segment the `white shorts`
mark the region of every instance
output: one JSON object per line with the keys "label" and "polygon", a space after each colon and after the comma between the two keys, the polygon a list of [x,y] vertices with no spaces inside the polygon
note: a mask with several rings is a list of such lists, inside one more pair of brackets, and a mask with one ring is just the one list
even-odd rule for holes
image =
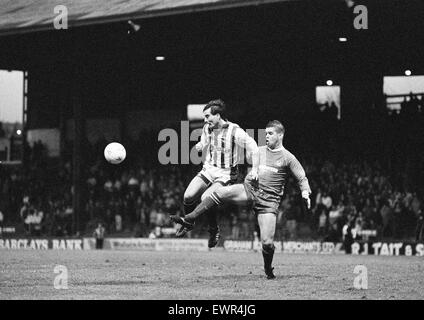
{"label": "white shorts", "polygon": [[205,163],[202,169],[198,174],[197,176],[198,176],[204,180],[207,184],[220,183],[225,186],[226,185],[230,184],[231,180],[231,168],[221,168]]}

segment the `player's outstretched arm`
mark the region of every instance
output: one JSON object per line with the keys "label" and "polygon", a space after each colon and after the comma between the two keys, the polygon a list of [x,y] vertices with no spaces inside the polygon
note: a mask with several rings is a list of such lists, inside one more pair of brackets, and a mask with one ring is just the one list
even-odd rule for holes
{"label": "player's outstretched arm", "polygon": [[[252,180],[258,180],[259,176],[258,170],[259,166],[259,154],[258,149],[253,151],[252,152],[252,169],[250,173]],[[252,140],[254,141],[253,138]],[[256,142],[255,143],[256,145]]]}
{"label": "player's outstretched arm", "polygon": [[246,149],[247,153],[247,154],[251,155],[252,161],[252,169],[250,173],[251,177],[254,181],[258,179],[259,157],[259,149],[255,140],[246,133],[243,129],[239,128],[238,127],[235,133],[235,140],[236,144]]}
{"label": "player's outstretched arm", "polygon": [[305,171],[300,163],[294,155],[291,155],[290,159],[289,160],[289,167],[293,175],[297,181],[299,187],[301,191],[302,198],[305,202],[308,209],[312,208],[311,207],[311,202],[310,197],[311,191],[307,177]]}

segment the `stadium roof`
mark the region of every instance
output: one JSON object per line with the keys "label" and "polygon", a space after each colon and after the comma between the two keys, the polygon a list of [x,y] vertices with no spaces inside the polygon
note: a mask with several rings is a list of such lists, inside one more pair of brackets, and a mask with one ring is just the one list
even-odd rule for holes
{"label": "stadium roof", "polygon": [[137,19],[176,14],[229,8],[247,6],[254,6],[271,3],[293,1],[295,0],[110,0],[106,1],[102,0],[1,0],[0,7],[0,35],[49,30],[53,29],[53,20],[60,14],[54,12],[54,8],[59,5],[65,5],[68,11],[68,26],[70,27],[124,21],[130,19]]}

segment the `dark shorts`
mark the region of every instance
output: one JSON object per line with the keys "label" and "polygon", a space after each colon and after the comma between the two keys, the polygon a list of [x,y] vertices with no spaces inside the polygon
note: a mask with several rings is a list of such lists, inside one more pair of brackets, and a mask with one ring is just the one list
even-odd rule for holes
{"label": "dark shorts", "polygon": [[260,189],[255,188],[250,184],[245,182],[244,187],[249,200],[249,205],[253,210],[256,215],[261,214],[270,213],[277,214],[280,202],[278,198],[278,200],[273,196],[267,193]]}

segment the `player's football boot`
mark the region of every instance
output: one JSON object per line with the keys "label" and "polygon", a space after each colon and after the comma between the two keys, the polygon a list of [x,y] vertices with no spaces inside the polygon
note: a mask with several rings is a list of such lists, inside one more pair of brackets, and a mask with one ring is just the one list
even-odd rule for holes
{"label": "player's football boot", "polygon": [[209,234],[208,245],[209,248],[212,248],[216,246],[220,238],[220,231],[218,227],[216,228],[212,228],[208,229]]}
{"label": "player's football boot", "polygon": [[176,236],[179,237],[183,237],[187,232],[191,231],[194,227],[194,223],[187,222],[185,219],[179,216],[173,215],[170,216],[171,221],[181,225],[180,229],[177,231]]}
{"label": "player's football boot", "polygon": [[274,268],[272,267],[270,268],[265,268],[265,273],[267,277],[267,279],[274,279],[275,277],[274,272],[273,274],[273,270]]}
{"label": "player's football boot", "polygon": [[177,230],[176,235],[176,237],[180,238],[185,236],[190,230],[185,227],[186,226],[182,226]]}

